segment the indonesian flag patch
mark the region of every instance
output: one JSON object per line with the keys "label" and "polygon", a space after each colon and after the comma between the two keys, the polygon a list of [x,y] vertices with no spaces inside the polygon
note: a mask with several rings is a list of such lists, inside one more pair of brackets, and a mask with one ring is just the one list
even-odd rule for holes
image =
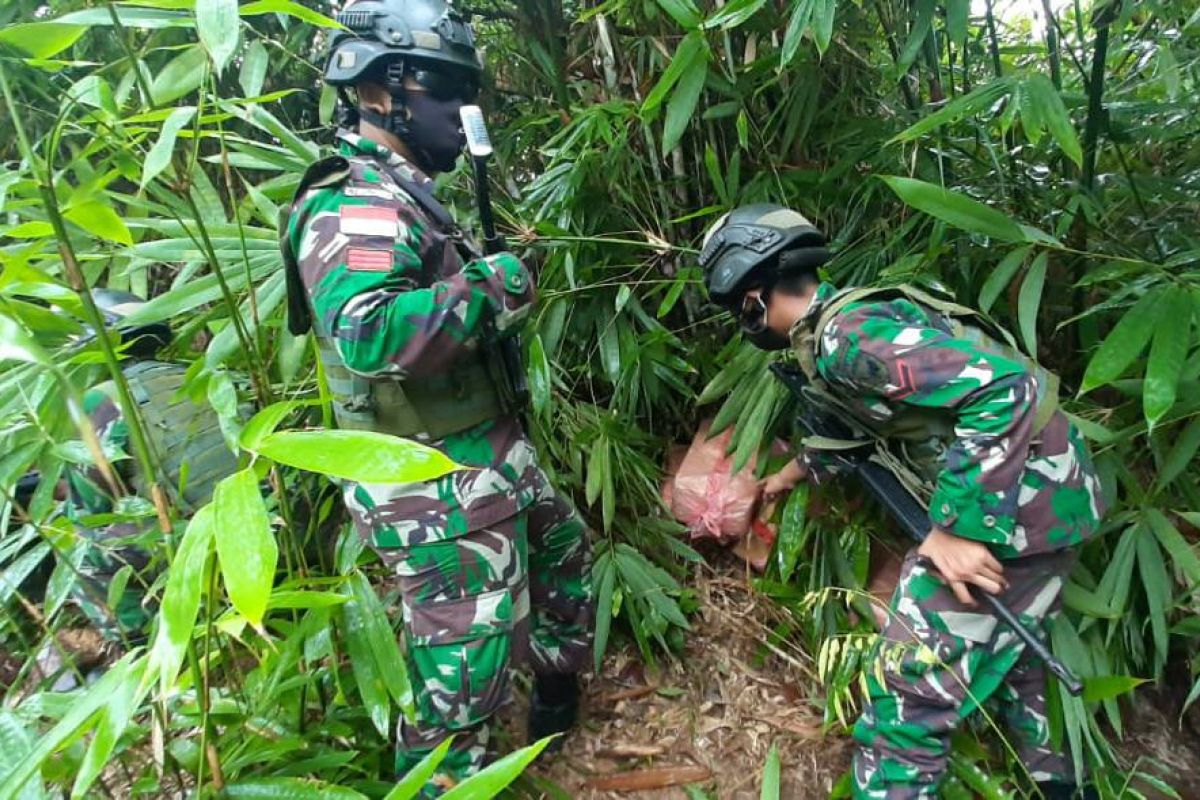
{"label": "indonesian flag patch", "polygon": [[339,210],[339,231],[348,236],[367,236],[384,237],[394,241],[398,233],[398,216],[395,208],[379,206],[342,205]]}
{"label": "indonesian flag patch", "polygon": [[348,248],[346,256],[346,268],[352,271],[381,272],[390,272],[393,265],[392,253],[388,250],[380,249],[356,248]]}

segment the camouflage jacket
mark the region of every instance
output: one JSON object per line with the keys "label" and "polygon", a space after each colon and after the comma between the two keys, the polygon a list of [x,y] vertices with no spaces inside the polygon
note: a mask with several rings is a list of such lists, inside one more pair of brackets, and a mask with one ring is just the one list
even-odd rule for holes
{"label": "camouflage jacket", "polygon": [[[399,155],[345,130],[337,132],[344,168],[319,185],[301,191],[293,203],[286,231],[309,300],[316,334],[332,341],[349,371],[375,379],[410,380],[445,372],[460,359],[479,358],[479,343],[490,315],[501,323],[526,311],[534,298],[533,282],[521,262],[509,252],[480,258],[456,231],[443,231],[402,186],[409,183],[428,190],[433,182]],[[360,527],[381,547],[401,546],[478,528],[509,517],[532,502],[540,475],[533,452],[516,417],[504,415],[438,441],[415,436],[474,470],[456,473],[428,484],[350,487],[348,503]]]}
{"label": "camouflage jacket", "polygon": [[[98,389],[91,389],[83,396],[83,407],[93,426],[104,453],[111,461],[114,471],[121,481],[128,485],[132,477],[132,460],[128,457],[129,434],[125,419],[118,406],[106,393]],[[113,514],[116,504],[116,499],[98,467],[93,464],[70,466],[65,472],[70,501],[66,507],[68,518],[81,525],[88,516]]]}
{"label": "camouflage jacket", "polygon": [[[869,300],[846,305],[818,334],[816,365],[829,390],[860,423],[869,428],[926,419],[931,411],[946,414],[929,509],[932,522],[953,534],[990,544],[998,557],[1011,558],[1056,550],[1082,542],[1095,534],[1106,506],[1084,438],[1059,410],[1039,433],[1034,433],[1036,383],[1027,366],[951,335],[946,319],[933,310],[901,297],[884,301]],[[792,330],[794,344],[805,326],[813,327],[836,289],[822,283],[805,315]],[[818,453],[805,450],[800,457],[818,482],[831,472],[829,462]]]}

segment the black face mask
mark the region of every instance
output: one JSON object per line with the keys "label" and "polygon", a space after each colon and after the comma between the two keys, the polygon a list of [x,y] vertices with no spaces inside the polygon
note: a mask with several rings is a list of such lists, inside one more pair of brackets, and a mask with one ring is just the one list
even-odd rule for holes
{"label": "black face mask", "polygon": [[767,303],[769,296],[769,290],[765,290],[755,297],[748,295],[744,298],[738,315],[742,332],[751,343],[763,350],[773,351],[787,349],[790,345],[790,338],[776,332],[767,326]]}
{"label": "black face mask", "polygon": [[743,332],[747,339],[753,344],[760,349],[768,351],[775,351],[787,349],[792,345],[789,337],[769,329],[760,332],[752,334]]}
{"label": "black face mask", "polygon": [[461,129],[459,111],[463,105],[462,98],[439,99],[429,92],[408,90],[404,94],[404,100],[408,113],[405,125],[406,131],[401,137],[419,161],[419,166],[429,171],[446,172],[454,169],[458,157],[466,144],[466,139]]}

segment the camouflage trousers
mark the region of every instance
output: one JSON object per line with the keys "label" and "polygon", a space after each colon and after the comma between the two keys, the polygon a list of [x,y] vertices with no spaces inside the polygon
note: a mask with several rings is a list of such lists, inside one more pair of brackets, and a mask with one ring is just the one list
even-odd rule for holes
{"label": "camouflage trousers", "polygon": [[591,558],[587,529],[570,504],[547,485],[531,506],[504,521],[456,537],[399,548],[376,549],[399,575],[408,671],[416,694],[417,716],[415,723],[402,719],[398,728],[397,774],[406,773],[449,735],[456,742],[423,796],[434,797],[484,765],[489,737],[489,721],[508,698],[510,667],[527,664],[537,674],[580,672],[590,664],[593,610],[590,576]]}
{"label": "camouflage trousers", "polygon": [[137,646],[145,641],[150,621],[157,610],[156,606],[146,602],[146,594],[155,577],[147,548],[147,537],[159,536],[153,525],[142,528],[132,523],[117,523],[101,528],[76,527],[84,552],[78,568],[78,579],[71,593],[72,599],[92,624],[108,641]]}
{"label": "camouflage trousers", "polygon": [[[876,667],[867,678],[870,700],[853,732],[860,746],[853,764],[854,797],[893,800],[934,797],[947,768],[950,735],[961,722],[989,700],[993,700],[1018,755],[1033,780],[1074,780],[1072,767],[1067,757],[1051,748],[1045,701],[1045,667],[1006,626],[984,607],[964,607],[935,572],[918,560],[915,549],[906,558],[885,629],[875,650]],[[1059,609],[1061,590],[1077,558],[1075,549],[1002,562],[1009,587],[1000,597],[1024,623],[1034,628]]]}

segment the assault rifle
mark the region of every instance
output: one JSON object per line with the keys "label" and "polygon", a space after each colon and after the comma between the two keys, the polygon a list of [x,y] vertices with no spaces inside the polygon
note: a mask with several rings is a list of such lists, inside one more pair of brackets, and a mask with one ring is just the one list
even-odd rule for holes
{"label": "assault rifle", "polygon": [[[892,472],[882,465],[870,459],[873,442],[864,439],[862,448],[832,451],[833,461],[847,472],[856,476],[866,490],[903,529],[908,536],[918,542],[923,541],[931,531],[932,525],[924,508]],[[797,366],[775,362],[769,368],[800,403],[801,408],[796,420],[810,435],[841,440],[852,440],[857,438],[846,424],[830,414],[822,413],[807,401],[804,390],[808,382],[806,375]],[[1003,623],[1007,625],[1046,666],[1072,695],[1079,696],[1083,690],[1082,682],[1056,657],[1051,653],[1039,636],[1028,629],[1000,599],[974,586],[970,586],[973,596],[984,603]]]}
{"label": "assault rifle", "polygon": [[[473,104],[460,108],[462,128],[467,141],[467,148],[472,160],[477,204],[484,236],[483,241],[485,254],[492,255],[507,249],[504,237],[496,232],[489,191],[487,165],[494,152],[481,109]],[[513,407],[508,410],[519,412],[527,406],[530,398],[519,338],[511,335],[500,338],[493,333],[494,345],[498,350],[498,362],[492,365],[502,367],[503,385],[511,396],[504,400]],[[489,356],[486,361],[495,362]]]}

